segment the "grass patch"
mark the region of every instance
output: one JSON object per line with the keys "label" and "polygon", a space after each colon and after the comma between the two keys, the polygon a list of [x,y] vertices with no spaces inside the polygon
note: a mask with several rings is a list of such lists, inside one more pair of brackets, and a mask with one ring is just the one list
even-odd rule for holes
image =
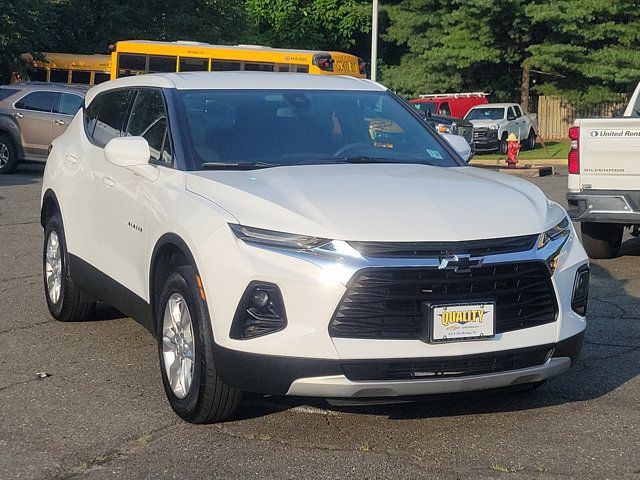
{"label": "grass patch", "polygon": [[[566,159],[570,148],[570,143],[567,141],[557,142],[559,141],[545,141],[546,149],[538,142],[533,150],[521,150],[518,156],[518,161],[530,160],[553,159]],[[480,152],[476,152],[475,157],[478,160],[491,160],[506,159],[506,155],[502,155],[495,152],[484,153]]]}

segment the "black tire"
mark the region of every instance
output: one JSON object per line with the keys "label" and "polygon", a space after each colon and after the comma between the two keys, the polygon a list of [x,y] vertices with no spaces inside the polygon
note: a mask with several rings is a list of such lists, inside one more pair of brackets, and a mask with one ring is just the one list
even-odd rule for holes
{"label": "black tire", "polygon": [[[70,275],[67,250],[62,222],[58,213],[56,213],[48,218],[45,225],[45,233],[43,245],[43,280],[46,303],[51,314],[56,320],[64,322],[84,321],[93,313],[96,302],[89,300],[86,296],[77,286]],[[55,232],[58,240],[59,250],[59,257],[61,262],[60,289],[59,295],[57,299],[52,299],[47,284],[47,245],[52,232]]]}
{"label": "black tire", "polygon": [[619,224],[599,223],[595,223],[581,222],[582,242],[585,250],[590,258],[595,259],[608,259],[613,258],[618,255],[622,240],[624,226]]}
{"label": "black tire", "polygon": [[[221,422],[231,419],[235,414],[241,402],[242,396],[241,391],[222,382],[215,368],[213,357],[214,342],[206,304],[200,295],[194,268],[190,266],[179,266],[169,275],[165,282],[156,307],[156,324],[158,328],[158,349],[162,379],[166,395],[174,412],[187,422],[198,424]],[[167,376],[163,351],[163,318],[167,302],[175,292],[184,299],[191,318],[194,338],[194,358],[193,377],[190,388],[184,398],[179,398],[172,389]]]}
{"label": "black tire", "polygon": [[[0,158],[0,174],[8,174],[14,172],[19,163],[17,151],[11,138],[5,133],[0,133],[0,155],[3,155]],[[8,156],[7,160],[3,160],[4,154]]]}
{"label": "black tire", "polygon": [[505,132],[502,137],[499,146],[499,150],[500,154],[505,155],[507,154],[508,148],[507,135]]}
{"label": "black tire", "polygon": [[530,130],[529,134],[526,139],[524,143],[525,149],[529,150],[533,150],[535,148],[536,140],[536,136],[534,131]]}

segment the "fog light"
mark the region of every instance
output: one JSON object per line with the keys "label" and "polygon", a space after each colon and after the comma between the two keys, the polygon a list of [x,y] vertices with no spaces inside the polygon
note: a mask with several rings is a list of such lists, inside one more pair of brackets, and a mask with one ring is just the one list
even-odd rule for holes
{"label": "fog light", "polygon": [[588,265],[583,265],[577,271],[575,279],[571,307],[572,305],[572,310],[582,316],[586,316],[588,299],[589,281],[589,269]]}
{"label": "fog light", "polygon": [[239,303],[231,328],[230,337],[234,339],[249,339],[277,332],[285,328],[287,323],[282,295],[277,285],[263,282],[251,282],[245,291]]}

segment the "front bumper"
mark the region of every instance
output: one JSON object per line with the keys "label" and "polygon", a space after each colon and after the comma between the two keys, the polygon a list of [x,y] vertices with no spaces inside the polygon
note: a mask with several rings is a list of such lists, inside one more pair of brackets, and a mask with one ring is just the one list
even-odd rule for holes
{"label": "front bumper", "polygon": [[[578,336],[584,331],[586,320],[571,309],[571,298],[577,270],[588,261],[574,231],[560,243],[551,242],[539,251],[535,246],[531,251],[486,255],[485,264],[520,261],[524,259],[547,261],[550,255],[557,255],[557,267],[551,279],[557,303],[556,321],[533,327],[499,333],[489,340],[435,344],[419,339],[382,338],[378,339],[342,338],[330,335],[329,324],[354,275],[365,268],[439,266],[436,258],[402,258],[342,257],[338,259],[291,250],[254,247],[238,240],[226,229],[220,229],[206,242],[212,251],[225,251],[225,255],[209,255],[196,259],[203,277],[212,329],[216,344],[214,361],[223,380],[244,390],[261,393],[301,395],[338,396],[360,395],[358,386],[367,386],[362,395],[375,395],[375,388],[392,388],[383,395],[397,395],[476,389],[534,381],[560,373],[572,363],[554,360],[565,356],[575,362],[577,354],[559,356],[559,347],[567,339]],[[476,371],[462,377],[391,380],[368,377],[361,381],[345,373],[344,365],[401,361],[429,362],[456,359],[472,359],[545,345],[554,350],[553,355],[538,362],[497,371]],[[244,291],[253,280],[277,285],[282,293],[288,322],[286,328],[274,333],[245,340],[230,337],[231,324]]]}
{"label": "front bumper", "polygon": [[620,191],[592,190],[594,191],[571,192],[567,193],[566,197],[568,202],[568,214],[573,221],[603,223],[640,224],[640,191]]}
{"label": "front bumper", "polygon": [[498,150],[500,145],[500,140],[496,139],[492,140],[482,139],[474,139],[475,146],[477,151],[491,151]]}
{"label": "front bumper", "polygon": [[[414,378],[401,380],[376,380],[352,381],[346,375],[354,364],[380,364],[379,360],[335,360],[283,357],[240,352],[217,346],[214,350],[214,362],[223,382],[243,390],[267,394],[338,398],[387,397],[449,393],[497,388],[541,381],[567,371],[578,361],[584,341],[584,330],[578,334],[550,346],[551,356],[541,364],[524,368],[466,376],[438,377],[427,379]],[[476,359],[482,361],[480,355],[439,358],[442,363],[464,360],[472,362]],[[386,363],[402,362],[407,359],[389,359]],[[417,364],[423,359],[413,359]],[[507,353],[518,353],[517,349]]]}

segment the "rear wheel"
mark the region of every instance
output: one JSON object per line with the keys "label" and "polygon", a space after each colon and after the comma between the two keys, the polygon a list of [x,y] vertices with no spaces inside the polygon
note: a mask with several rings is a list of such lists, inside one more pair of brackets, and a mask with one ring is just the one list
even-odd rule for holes
{"label": "rear wheel", "polygon": [[225,421],[233,417],[240,403],[242,395],[241,391],[222,382],[217,373],[213,359],[214,342],[205,302],[202,298],[196,280],[195,270],[190,266],[180,266],[170,273],[164,284],[156,310],[156,319],[159,326],[158,344],[161,372],[166,395],[173,410],[182,418],[191,423],[209,423]]}
{"label": "rear wheel", "polygon": [[4,134],[0,134],[0,174],[7,174],[13,172],[16,168],[18,164],[17,152],[12,140],[5,132]]}
{"label": "rear wheel", "polygon": [[621,245],[624,226],[617,224],[581,222],[582,242],[584,247],[589,257],[593,259],[607,259],[615,257],[618,253]]}
{"label": "rear wheel", "polygon": [[63,322],[80,321],[86,320],[95,308],[95,302],[89,300],[79,289],[70,275],[65,239],[61,220],[57,213],[47,219],[45,227],[45,236],[43,248],[43,277],[46,302],[51,315],[56,319]]}
{"label": "rear wheel", "polygon": [[536,140],[535,132],[531,129],[527,138],[524,143],[525,149],[530,150],[534,149],[535,148]]}

